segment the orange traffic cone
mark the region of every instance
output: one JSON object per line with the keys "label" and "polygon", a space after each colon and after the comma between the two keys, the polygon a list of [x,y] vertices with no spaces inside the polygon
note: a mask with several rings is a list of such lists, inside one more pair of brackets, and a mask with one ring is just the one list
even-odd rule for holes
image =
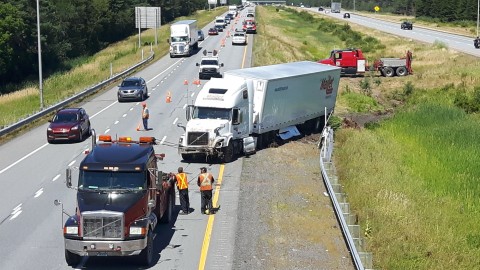
{"label": "orange traffic cone", "polygon": [[166,103],[171,103],[171,95],[170,90],[167,94],[166,99]]}
{"label": "orange traffic cone", "polygon": [[222,39],[221,42],[221,47],[225,47],[225,39]]}

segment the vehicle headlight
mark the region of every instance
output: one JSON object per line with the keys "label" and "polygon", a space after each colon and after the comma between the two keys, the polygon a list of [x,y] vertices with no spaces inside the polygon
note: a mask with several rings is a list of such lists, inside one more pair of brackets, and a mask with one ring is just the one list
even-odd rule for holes
{"label": "vehicle headlight", "polygon": [[143,227],[130,227],[129,234],[132,235],[145,235],[146,233],[146,229]]}
{"label": "vehicle headlight", "polygon": [[79,126],[75,126],[70,129],[72,130],[78,130],[79,128]]}
{"label": "vehicle headlight", "polygon": [[179,140],[179,144],[182,145],[183,141],[183,137],[180,137]]}
{"label": "vehicle headlight", "polygon": [[48,131],[52,131],[52,128],[48,127],[47,130]]}
{"label": "vehicle headlight", "polygon": [[78,226],[68,226],[64,227],[64,234],[74,235],[78,235]]}

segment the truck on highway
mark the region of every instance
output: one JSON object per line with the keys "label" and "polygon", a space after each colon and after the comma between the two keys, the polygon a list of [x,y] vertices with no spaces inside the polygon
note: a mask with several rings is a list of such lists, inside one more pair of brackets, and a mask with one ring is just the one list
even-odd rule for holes
{"label": "truck on highway", "polygon": [[236,155],[253,153],[257,149],[264,148],[275,139],[277,135],[282,136],[298,127],[306,133],[320,131],[323,126],[324,116],[334,110],[340,76],[340,68],[308,61],[289,63],[225,71],[223,78],[213,78],[205,84],[199,92],[193,105],[187,106],[186,112],[187,124],[176,124],[185,131],[179,140],[178,151],[185,161],[201,156],[218,158],[224,162],[231,162]]}
{"label": "truck on highway", "polygon": [[341,3],[339,2],[332,2],[331,5],[331,12],[334,13],[340,13],[341,11]]}
{"label": "truck on highway", "polygon": [[170,45],[170,49],[169,50],[171,58],[178,56],[189,56],[193,54],[194,50],[198,50],[198,39],[197,20],[183,20],[175,23],[170,26],[170,37],[168,41]]}
{"label": "truck on highway", "polygon": [[211,51],[204,50],[203,52],[203,56],[200,62],[195,65],[199,67],[199,79],[209,79],[213,77],[222,77],[221,71],[221,67],[225,66],[224,65],[223,63],[220,63],[218,55],[218,51],[215,50]]}
{"label": "truck on highway", "polygon": [[230,5],[229,8],[228,13],[233,15],[233,19],[234,18],[237,16],[238,10],[237,6],[235,5]]}
{"label": "truck on highway", "polygon": [[332,50],[329,58],[324,59],[317,61],[320,63],[340,67],[342,75],[356,75],[363,74],[367,71],[379,71],[381,75],[386,77],[399,76],[405,76],[414,73],[411,66],[412,60],[412,53],[408,50],[404,58],[382,58],[375,60],[373,66],[369,66],[367,61],[361,49],[351,48],[350,49]]}
{"label": "truck on highway", "polygon": [[[68,168],[66,172],[66,187],[77,190],[76,212],[68,217],[64,225],[63,230],[65,245],[65,258],[68,265],[75,266],[80,263],[82,256],[135,256],[139,263],[145,266],[150,266],[153,262],[153,248],[154,230],[158,222],[165,223],[171,222],[175,203],[175,194],[171,174],[168,175],[158,170],[157,162],[163,159],[164,154],[156,154],[154,149],[155,137],[140,137],[137,142],[128,137],[119,137],[116,141],[109,135],[100,135],[97,144],[94,130],[92,130],[92,147],[80,164],[78,178],[78,185],[73,188],[72,179],[72,168]],[[62,204],[58,200],[54,200],[56,205]]]}

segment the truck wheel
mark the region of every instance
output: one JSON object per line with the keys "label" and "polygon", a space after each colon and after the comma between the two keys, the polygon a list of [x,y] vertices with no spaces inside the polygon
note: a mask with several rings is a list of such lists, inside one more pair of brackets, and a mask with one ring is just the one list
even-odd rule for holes
{"label": "truck wheel", "polygon": [[396,71],[397,76],[405,76],[407,75],[407,71],[406,67],[402,66],[401,66],[397,68]]}
{"label": "truck wheel", "polygon": [[223,151],[224,163],[228,163],[232,161],[234,157],[233,141],[230,141],[229,145],[226,147],[224,147]]}
{"label": "truck wheel", "polygon": [[151,266],[153,261],[153,239],[152,230],[150,229],[147,235],[147,244],[145,248],[144,248],[138,256],[139,256],[138,259],[139,264],[143,266]]}
{"label": "truck wheel", "polygon": [[393,77],[395,73],[392,67],[385,67],[384,69],[384,73],[386,77]]}
{"label": "truck wheel", "polygon": [[[160,223],[169,223],[172,221],[173,217],[173,210],[175,203],[175,196],[174,192],[170,191],[168,197],[169,203],[168,201],[168,206],[164,213],[163,214],[162,218],[160,219]],[[172,189],[173,191],[173,188]]]}
{"label": "truck wheel", "polygon": [[65,250],[65,257],[67,265],[75,267],[76,266],[80,263],[81,259],[81,256],[77,254],[71,252],[67,250]]}

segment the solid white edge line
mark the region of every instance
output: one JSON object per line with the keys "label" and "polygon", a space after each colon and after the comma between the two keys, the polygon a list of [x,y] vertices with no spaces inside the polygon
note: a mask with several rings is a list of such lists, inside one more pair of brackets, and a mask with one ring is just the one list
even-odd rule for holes
{"label": "solid white edge line", "polygon": [[4,172],[14,166],[35,153],[48,145],[48,143],[46,143],[35,150],[26,155],[15,162],[8,166],[2,170],[1,169],[0,174]]}

